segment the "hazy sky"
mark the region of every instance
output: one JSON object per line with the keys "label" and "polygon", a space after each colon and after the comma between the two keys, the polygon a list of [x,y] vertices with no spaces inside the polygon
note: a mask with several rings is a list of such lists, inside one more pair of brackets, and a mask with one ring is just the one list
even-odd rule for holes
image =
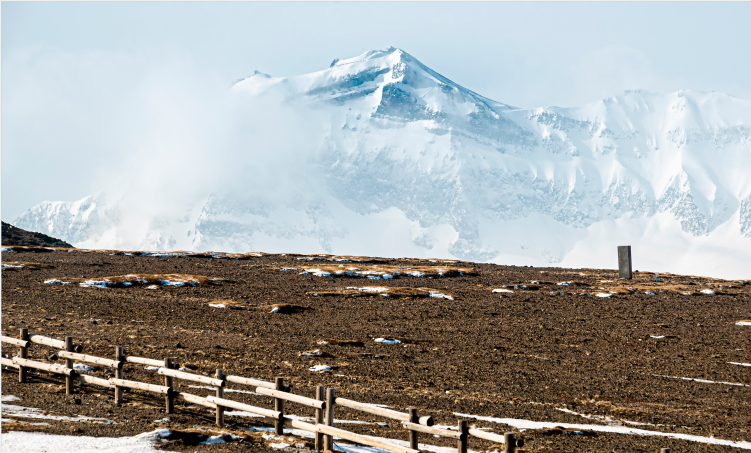
{"label": "hazy sky", "polygon": [[336,58],[348,58],[372,49],[399,47],[451,80],[492,99],[520,107],[583,105],[634,87],[667,93],[685,88],[724,92],[751,99],[751,61],[747,45],[751,40],[751,3],[271,3],[81,2],[77,3],[3,2],[2,7],[2,219],[10,222],[26,209],[44,200],[78,200],[117,176],[125,165],[131,165],[145,141],[158,142],[166,121],[173,127],[187,111],[202,109],[212,97],[221,96],[233,82],[257,70],[276,76],[295,75],[324,69]]}

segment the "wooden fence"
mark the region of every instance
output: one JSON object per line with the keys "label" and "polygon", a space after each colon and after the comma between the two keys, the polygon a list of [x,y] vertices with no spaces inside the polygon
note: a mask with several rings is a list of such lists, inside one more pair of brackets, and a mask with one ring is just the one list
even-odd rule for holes
{"label": "wooden fence", "polygon": [[[122,346],[115,346],[114,360],[83,354],[83,347],[74,343],[70,335],[63,341],[39,335],[31,335],[22,327],[19,339],[6,336],[1,337],[1,342],[19,347],[18,355],[12,358],[1,357],[1,365],[17,369],[20,384],[26,382],[28,368],[66,376],[66,394],[74,394],[74,380],[114,390],[115,404],[123,403],[123,388],[163,395],[166,414],[174,413],[174,401],[176,397],[188,403],[215,409],[217,426],[224,427],[224,411],[228,408],[247,412],[261,416],[275,427],[275,434],[282,434],[285,426],[315,433],[315,450],[333,450],[333,437],[398,453],[420,453],[418,445],[418,432],[457,440],[458,453],[467,453],[469,437],[474,437],[502,444],[505,452],[515,452],[517,447],[521,447],[525,444],[512,433],[501,435],[477,429],[469,428],[466,420],[458,420],[457,431],[435,428],[432,416],[419,416],[417,408],[409,408],[408,413],[401,412],[351,400],[336,396],[335,389],[317,385],[315,398],[292,394],[283,377],[277,377],[274,383],[240,376],[226,375],[222,369],[218,369],[213,377],[175,370],[170,358],[159,360],[126,355]],[[408,433],[410,447],[405,447],[374,437],[355,433],[333,427],[336,405],[398,421]],[[254,387],[256,393],[273,398],[274,405],[273,409],[262,408],[224,398],[224,392],[227,382]],[[124,367],[127,362],[155,367],[156,374],[163,377],[163,385],[126,380],[124,376]],[[57,356],[66,361],[66,365],[28,360],[28,348],[33,343],[58,349]],[[206,384],[216,387],[216,395],[205,397],[174,390],[174,379]],[[112,368],[115,372],[115,378],[105,379],[80,373],[74,369],[73,360]],[[284,401],[303,405],[315,410],[315,423],[309,423],[285,416]]]}

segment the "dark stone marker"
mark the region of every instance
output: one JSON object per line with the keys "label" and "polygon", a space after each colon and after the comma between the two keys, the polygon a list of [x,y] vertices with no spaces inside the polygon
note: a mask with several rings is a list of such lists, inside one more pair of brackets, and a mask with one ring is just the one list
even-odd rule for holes
{"label": "dark stone marker", "polygon": [[631,246],[618,246],[618,256],[619,278],[622,279],[632,279],[632,269],[631,250]]}

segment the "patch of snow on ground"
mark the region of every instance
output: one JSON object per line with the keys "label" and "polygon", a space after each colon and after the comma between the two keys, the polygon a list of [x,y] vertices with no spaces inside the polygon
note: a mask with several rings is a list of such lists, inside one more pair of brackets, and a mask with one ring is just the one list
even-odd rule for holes
{"label": "patch of snow on ground", "polygon": [[736,325],[743,326],[751,326],[751,321],[740,321],[736,323]]}
{"label": "patch of snow on ground", "polygon": [[26,407],[14,405],[2,404],[2,412],[4,416],[23,418],[69,421],[80,422],[86,421],[103,423],[114,423],[106,418],[97,418],[78,415],[74,417],[66,416],[61,416],[51,415],[45,411],[37,408]]}
{"label": "patch of snow on ground", "polygon": [[385,344],[394,345],[400,344],[402,343],[401,341],[397,339],[392,339],[378,338],[373,341]]}
{"label": "patch of snow on ground", "polygon": [[726,362],[729,364],[737,365],[742,366],[751,367],[751,363],[747,363],[731,362]]}
{"label": "patch of snow on ground", "polygon": [[513,291],[512,290],[504,289],[493,289],[492,292],[495,293],[513,293]]}
{"label": "patch of snow on ground", "polygon": [[8,402],[19,401],[22,399],[14,395],[3,395],[1,396],[0,397],[0,401],[3,402]]}
{"label": "patch of snow on ground", "polygon": [[155,440],[160,439],[165,431],[169,434],[169,430],[157,430],[150,433],[146,433],[131,437],[110,438],[104,437],[70,436],[31,432],[21,432],[15,431],[2,433],[1,440],[2,450],[15,453],[35,453],[76,452],[81,453],[92,452],[115,453],[156,453],[165,451],[156,448]]}
{"label": "patch of snow on ground", "polygon": [[695,378],[671,376],[654,374],[651,376],[668,378],[675,379],[679,379],[698,382],[703,383],[708,383],[728,385],[737,386],[742,386],[749,387],[749,385],[747,384],[729,382],[708,380]]}
{"label": "patch of snow on ground", "polygon": [[65,282],[59,279],[50,279],[43,282],[46,284],[70,284],[70,282]]}
{"label": "patch of snow on ground", "polygon": [[573,424],[553,422],[538,422],[529,420],[480,416],[458,413],[453,414],[459,417],[473,418],[479,420],[507,425],[519,429],[541,429],[559,427],[567,429],[586,430],[624,434],[648,436],[654,436],[678,439],[702,443],[707,443],[751,450],[751,442],[745,441],[735,441],[678,433],[671,433],[619,426],[611,426],[587,424]]}
{"label": "patch of snow on ground", "polygon": [[599,293],[595,295],[598,297],[608,298],[612,296],[611,295],[610,293]]}
{"label": "patch of snow on ground", "polygon": [[324,365],[316,365],[314,366],[309,368],[309,371],[316,372],[320,372],[329,371],[331,370],[330,366]]}

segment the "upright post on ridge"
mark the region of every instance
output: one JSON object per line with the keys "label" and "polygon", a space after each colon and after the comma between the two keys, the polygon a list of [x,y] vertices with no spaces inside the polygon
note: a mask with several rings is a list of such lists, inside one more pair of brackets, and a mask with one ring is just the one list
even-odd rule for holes
{"label": "upright post on ridge", "polygon": [[631,250],[631,246],[618,246],[618,256],[619,278],[622,279],[632,279],[632,265]]}
{"label": "upright post on ridge", "polygon": [[[224,407],[218,404],[216,406],[216,423],[218,427],[224,427]],[[224,398],[224,382],[222,384],[216,387],[216,398]],[[217,369],[215,374],[216,379],[224,380],[224,373],[223,369]]]}
{"label": "upright post on ridge", "polygon": [[[73,391],[74,375],[70,374],[66,376],[66,395],[72,395],[74,390]],[[66,336],[65,340],[66,352],[74,352],[73,340],[71,336]],[[66,359],[66,368],[73,369],[73,359]]]}
{"label": "upright post on ridge", "polygon": [[[116,379],[123,379],[124,373],[123,367],[125,359],[124,351],[122,346],[115,346],[115,360],[118,361],[123,362],[119,368],[115,370],[115,375]],[[115,404],[119,406],[123,401],[123,388],[119,386],[115,386]]]}
{"label": "upright post on ridge", "polygon": [[[284,409],[284,400],[278,398],[274,398],[274,410],[282,413],[281,419],[275,422],[275,434],[279,435],[283,435],[283,431],[284,421],[283,417]],[[276,377],[275,382],[275,389],[279,391],[284,391],[284,377]]]}
{"label": "upright post on ridge", "polygon": [[[317,452],[323,450],[323,434],[319,432],[316,432],[315,437],[315,448]],[[316,400],[321,401],[325,401],[325,387],[320,385],[316,387]],[[316,409],[315,422],[317,424],[324,424],[324,409]]]}
{"label": "upright post on ridge", "polygon": [[[164,376],[164,385],[170,388],[165,398],[165,413],[170,414],[174,413],[174,403],[173,382],[173,378],[169,376]],[[172,369],[172,359],[168,357],[164,359],[164,367],[168,369]]]}
{"label": "upright post on ridge", "polygon": [[660,453],[670,453],[671,451],[671,449],[669,448],[661,448]]}
{"label": "upright post on ridge", "polygon": [[[19,372],[18,376],[19,380],[19,383],[26,383],[27,368],[19,365]],[[26,328],[20,328],[20,339],[23,341],[29,341],[28,329]],[[28,347],[20,347],[19,350],[19,357],[23,359],[28,359]]]}
{"label": "upright post on ridge", "polygon": [[[326,417],[325,424],[328,426],[333,426],[334,418],[335,393],[335,389],[331,388],[327,388],[326,413]],[[333,436],[329,435],[325,435],[324,440],[324,450],[328,450],[333,451]]]}

